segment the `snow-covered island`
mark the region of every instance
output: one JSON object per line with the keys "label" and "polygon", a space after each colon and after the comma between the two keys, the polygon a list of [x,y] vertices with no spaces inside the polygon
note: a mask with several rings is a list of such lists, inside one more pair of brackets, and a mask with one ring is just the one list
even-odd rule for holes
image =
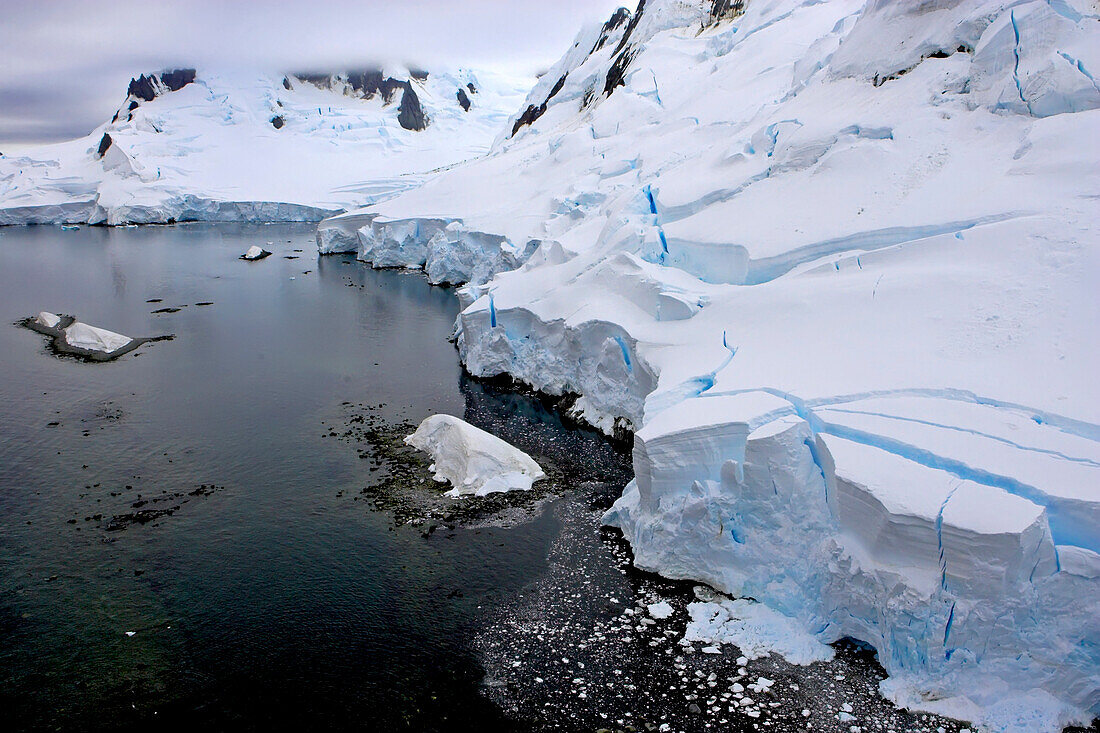
{"label": "snow-covered island", "polygon": [[88,361],[102,362],[114,360],[146,343],[154,341],[172,339],[171,335],[151,338],[134,338],[84,323],[71,316],[42,311],[33,318],[27,318],[19,323],[29,329],[50,337],[51,348],[59,354],[75,356]]}
{"label": "snow-covered island", "polygon": [[898,704],[959,717],[991,730],[1051,731],[1100,713],[1100,318],[1094,289],[1100,280],[1100,18],[1095,5],[1076,0],[961,0],[903,4],[878,0],[648,0],[582,32],[499,133],[490,155],[449,169],[384,202],[321,223],[319,250],[352,252],[376,266],[422,267],[432,282],[461,283],[458,350],[473,375],[509,375],[548,394],[569,396],[573,415],[609,433],[633,433],[635,477],[604,521],[624,531],[639,567],[761,602],[752,624],[778,623],[795,651],[850,637],[872,644],[890,677],[880,689]]}

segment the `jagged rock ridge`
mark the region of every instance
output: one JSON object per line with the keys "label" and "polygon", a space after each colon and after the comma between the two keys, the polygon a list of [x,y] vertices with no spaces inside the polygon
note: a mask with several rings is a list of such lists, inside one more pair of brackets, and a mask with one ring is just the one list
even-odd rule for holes
{"label": "jagged rock ridge", "polygon": [[[329,74],[307,73],[294,74],[293,78],[323,88],[368,100],[380,95],[386,104],[391,102],[398,91],[402,94],[399,109],[398,120],[403,128],[414,131],[424,130],[429,123],[412,84],[411,79],[422,81],[428,79],[428,71],[410,72],[410,79],[400,79],[387,76],[381,69],[366,69]],[[293,88],[290,75],[283,79],[283,86],[289,90]]]}

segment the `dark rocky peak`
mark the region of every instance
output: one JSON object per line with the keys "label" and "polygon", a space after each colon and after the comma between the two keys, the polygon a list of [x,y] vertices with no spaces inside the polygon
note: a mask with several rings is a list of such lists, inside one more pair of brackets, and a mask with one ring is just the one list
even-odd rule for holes
{"label": "dark rocky peak", "polygon": [[405,129],[413,131],[420,131],[426,129],[428,120],[423,111],[418,98],[410,84],[406,82],[406,86],[400,103],[398,119],[400,125]]}
{"label": "dark rocky peak", "polygon": [[479,92],[478,91],[475,85],[471,82],[469,82],[466,86],[469,91],[473,94],[477,94]]}
{"label": "dark rocky peak", "polygon": [[471,102],[465,90],[460,87],[456,94],[458,102],[465,112],[470,110]]}
{"label": "dark rocky peak", "polygon": [[165,93],[176,91],[195,81],[196,75],[195,69],[175,69],[161,72],[158,74],[142,75],[135,79],[131,79],[128,89],[128,96],[148,102]]}
{"label": "dark rocky peak", "polygon": [[[627,69],[639,51],[631,44],[632,36],[645,10],[646,0],[640,0],[635,13],[630,17],[629,22],[613,54],[614,58],[605,79],[604,96],[610,96],[619,86],[624,86]],[[704,0],[710,3],[709,17],[704,27],[714,26],[720,22],[740,16],[744,10],[745,0]]]}
{"label": "dark rocky peak", "polygon": [[[392,102],[398,91],[402,92],[398,117],[399,124],[405,129],[417,131],[425,129],[429,122],[424,113],[411,81],[386,76],[381,69],[361,69],[337,73],[324,74],[314,73],[299,73],[284,78],[284,87],[290,89],[293,85],[290,79],[295,79],[323,88],[368,100],[380,95],[386,105]],[[410,70],[410,79],[422,81],[427,78],[427,72],[419,70]]]}
{"label": "dark rocky peak", "polygon": [[111,119],[113,124],[124,117],[127,122],[132,119],[132,113],[142,102],[149,102],[162,95],[179,90],[196,80],[196,69],[175,69],[147,75],[143,74],[136,78],[132,78],[128,85],[127,99]]}
{"label": "dark rocky peak", "polygon": [[298,73],[291,77],[320,88],[338,91],[364,99],[371,99],[380,95],[386,103],[391,102],[397,91],[410,88],[410,81],[385,76],[381,69],[361,69],[334,73]]}
{"label": "dark rocky peak", "polygon": [[616,55],[625,49],[645,10],[646,0],[639,0],[638,4],[634,13],[629,17],[629,21],[623,34],[615,50]]}
{"label": "dark rocky peak", "polygon": [[628,22],[632,17],[630,11],[624,7],[619,7],[604,24],[597,42],[593,48],[592,53],[596,52],[605,46],[612,33],[624,24]]}
{"label": "dark rocky peak", "polygon": [[104,133],[99,144],[96,154],[96,157],[102,159],[105,154],[114,142],[108,133]]}
{"label": "dark rocky peak", "polygon": [[524,126],[533,124],[538,119],[546,112],[550,101],[564,86],[567,75],[563,75],[556,83],[545,100],[539,105],[529,105],[527,109],[521,114],[514,124],[511,136],[514,137],[517,132]]}
{"label": "dark rocky peak", "polygon": [[715,25],[721,21],[738,17],[744,12],[744,0],[711,0],[710,19],[709,25]]}
{"label": "dark rocky peak", "polygon": [[[624,7],[618,8],[603,25],[598,39],[592,50],[588,52],[588,56],[594,54],[606,45],[618,29],[626,25],[623,35],[616,48],[616,55],[623,48],[630,34],[633,30],[644,8],[645,0],[640,0],[636,12],[632,15],[629,10]],[[513,138],[522,127],[532,124],[545,113],[549,105],[550,100],[558,94],[564,86],[569,70],[567,70],[565,75],[561,76],[552,88],[546,98],[539,105],[529,105],[525,111],[516,119],[511,134]],[[591,94],[586,94],[582,104],[587,105],[591,100]]]}
{"label": "dark rocky peak", "polygon": [[[616,88],[625,84],[625,72],[638,51],[629,45],[633,33],[644,12],[646,0],[639,0],[637,8],[630,20],[613,54],[614,58],[605,80],[604,92],[605,96],[610,96]],[[722,0],[714,0],[719,3]]]}
{"label": "dark rocky peak", "polygon": [[347,80],[352,89],[366,100],[380,94],[386,103],[390,103],[398,90],[406,90],[410,88],[410,82],[406,80],[398,80],[391,77],[384,77],[382,70],[348,71]]}

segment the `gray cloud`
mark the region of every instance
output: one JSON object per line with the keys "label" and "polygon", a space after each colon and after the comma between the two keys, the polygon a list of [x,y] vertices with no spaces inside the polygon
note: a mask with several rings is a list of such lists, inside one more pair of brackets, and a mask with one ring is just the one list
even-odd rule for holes
{"label": "gray cloud", "polygon": [[128,79],[143,72],[178,66],[259,69],[281,72],[302,69],[336,69],[390,61],[413,63],[430,69],[433,65],[480,67],[531,75],[559,58],[583,23],[604,21],[623,0],[379,0],[271,0],[264,2],[197,0],[0,0],[0,150],[8,143],[59,140],[81,136],[106,120],[123,100]]}

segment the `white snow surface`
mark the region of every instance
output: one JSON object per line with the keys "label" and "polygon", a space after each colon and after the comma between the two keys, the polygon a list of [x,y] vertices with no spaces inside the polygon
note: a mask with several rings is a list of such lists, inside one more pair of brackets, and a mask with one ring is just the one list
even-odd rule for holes
{"label": "white snow surface", "polygon": [[249,260],[254,260],[260,258],[263,254],[265,250],[256,245],[252,245],[242,256],[243,258]]}
{"label": "white snow surface", "polygon": [[76,321],[63,330],[65,340],[69,346],[108,354],[128,345],[133,339],[124,335]]}
{"label": "white snow surface", "polygon": [[671,617],[674,611],[671,605],[666,601],[659,601],[648,605],[647,608],[649,615],[655,619],[663,620]]}
{"label": "white snow surface", "polygon": [[605,518],[632,543],[637,566],[754,599],[821,644],[849,636],[874,644],[890,677],[881,690],[900,704],[963,717],[991,730],[1053,731],[1100,714],[1100,314],[1095,295],[1100,272],[1100,23],[1096,4],[1077,0],[830,0],[747,0],[742,13],[714,21],[711,0],[647,0],[641,14],[600,41],[600,27],[587,28],[519,108],[547,106],[531,125],[507,124],[488,155],[432,176],[422,186],[320,225],[321,251],[353,251],[375,265],[424,267],[433,282],[466,282],[457,329],[461,358],[475,375],[508,374],[548,393],[577,395],[572,412],[605,431],[635,430],[635,479]]}
{"label": "white snow surface", "polygon": [[[425,172],[486,153],[498,129],[525,94],[530,82],[492,72],[463,69],[431,71],[424,81],[406,75],[430,123],[422,132],[403,129],[398,120],[401,90],[388,103],[378,94],[372,100],[312,85],[289,75],[291,89],[284,88],[282,75],[200,69],[194,82],[128,109],[132,96],[121,105],[118,119],[100,126],[85,138],[0,156],[0,224],[69,223],[141,224],[199,220],[230,221],[315,221],[346,209],[361,206],[417,185]],[[460,87],[471,102],[470,111],[463,111],[456,96]],[[105,133],[113,141],[101,159],[97,152]],[[284,120],[279,130],[271,124],[276,115]]]}
{"label": "white snow surface", "polygon": [[37,324],[46,328],[55,328],[60,322],[60,316],[52,313],[43,311],[36,316],[35,321]]}
{"label": "white snow surface", "polygon": [[530,490],[534,482],[546,477],[537,463],[525,453],[497,437],[456,417],[439,413],[424,419],[414,433],[405,439],[406,443],[431,455],[434,462],[430,468],[436,481],[450,483],[453,488],[446,493],[450,496],[484,496],[492,493],[519,490]]}
{"label": "white snow surface", "polygon": [[747,659],[756,659],[774,652],[780,653],[791,663],[802,665],[831,660],[834,656],[834,650],[807,633],[788,617],[774,611],[765,605],[744,599],[723,599],[715,601],[699,601],[688,604],[689,619],[683,641],[735,645]]}

